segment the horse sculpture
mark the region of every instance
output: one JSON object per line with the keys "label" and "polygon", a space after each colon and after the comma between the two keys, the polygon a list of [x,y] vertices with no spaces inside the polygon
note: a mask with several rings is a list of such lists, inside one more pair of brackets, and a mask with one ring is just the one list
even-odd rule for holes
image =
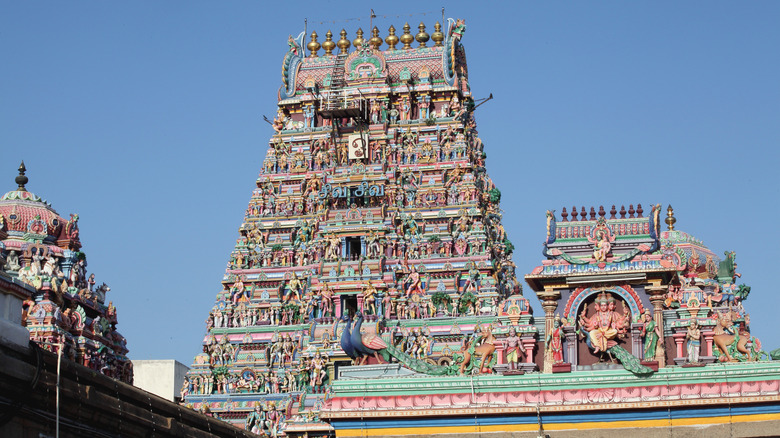
{"label": "horse sculpture", "polygon": [[718,313],[717,324],[715,330],[715,334],[713,338],[713,342],[717,348],[715,355],[723,362],[729,362],[748,361],[753,360],[751,355],[752,345],[748,349],[748,342],[752,343],[752,339],[748,331],[740,333],[739,327],[734,327],[732,312]]}
{"label": "horse sculpture", "polygon": [[468,343],[463,353],[463,359],[460,366],[460,374],[465,374],[467,370],[473,369],[473,365],[471,361],[474,356],[480,356],[481,360],[478,368],[478,372],[482,372],[487,364],[489,368],[494,357],[495,349],[495,340],[491,328],[488,324],[482,331],[480,335]]}

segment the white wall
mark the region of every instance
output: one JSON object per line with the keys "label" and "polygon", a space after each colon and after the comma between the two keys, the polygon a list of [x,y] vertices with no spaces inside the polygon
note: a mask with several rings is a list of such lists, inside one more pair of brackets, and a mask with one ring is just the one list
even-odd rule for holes
{"label": "white wall", "polygon": [[178,361],[172,360],[133,360],[134,386],[152,393],[171,401],[175,401],[179,396],[180,392],[188,367]]}

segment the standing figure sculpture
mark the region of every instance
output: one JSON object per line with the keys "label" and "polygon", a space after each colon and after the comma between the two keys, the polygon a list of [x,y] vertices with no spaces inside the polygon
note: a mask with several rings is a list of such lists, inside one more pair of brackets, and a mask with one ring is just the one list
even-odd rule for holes
{"label": "standing figure sculpture", "polygon": [[509,370],[517,370],[520,357],[521,353],[520,346],[520,339],[517,335],[515,327],[511,326],[509,330],[508,336],[506,338],[506,358],[508,365]]}
{"label": "standing figure sculpture", "polygon": [[699,327],[697,319],[692,319],[686,334],[687,362],[693,364],[700,364],[699,357],[700,347],[701,331]]}
{"label": "standing figure sculpture", "polygon": [[548,335],[546,345],[547,352],[551,355],[553,364],[563,363],[563,349],[562,345],[563,335],[560,316],[557,315],[553,323],[554,325],[552,332]]}
{"label": "standing figure sculpture", "polygon": [[414,264],[411,268],[411,271],[407,279],[408,285],[406,289],[406,295],[407,297],[414,293],[422,293],[423,291],[421,287],[420,280],[420,274],[416,270]]}
{"label": "standing figure sculpture", "polygon": [[363,292],[364,312],[366,314],[375,315],[377,314],[376,299],[377,290],[370,281],[364,286]]}
{"label": "standing figure sculpture", "polygon": [[643,326],[641,332],[644,339],[643,360],[646,361],[651,361],[655,359],[658,341],[662,335],[660,330],[652,316],[651,312],[648,309],[643,315]]}

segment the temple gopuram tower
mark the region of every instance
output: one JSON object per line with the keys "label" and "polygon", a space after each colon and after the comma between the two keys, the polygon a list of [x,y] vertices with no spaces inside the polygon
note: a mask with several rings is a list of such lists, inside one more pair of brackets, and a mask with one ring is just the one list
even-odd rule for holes
{"label": "temple gopuram tower", "polygon": [[511,368],[519,372],[536,370],[541,359],[536,350],[536,327],[532,325],[530,308],[515,277],[512,246],[504,231],[499,204],[502,195],[485,170],[485,144],[478,138],[474,110],[481,103],[472,96],[462,39],[466,23],[450,19],[445,33],[437,22],[431,35],[422,22],[414,35],[408,22],[399,33],[392,25],[384,42],[375,26],[369,35],[359,28],[351,43],[343,29],[340,34],[312,32],[304,48],[303,34],[288,40],[288,51],[283,55],[278,107],[262,165],[225,275],[208,318],[202,353],[196,357],[182,391],[186,404],[260,433],[326,434],[330,426],[317,420],[326,390],[354,361],[367,370],[389,360],[405,364],[396,373],[412,370],[429,374],[451,374],[477,367],[462,360],[470,339],[492,331],[496,351],[483,366]]}
{"label": "temple gopuram tower", "polygon": [[116,330],[117,312],[111,301],[107,301],[107,293],[110,289],[105,283],[97,284],[94,274],[87,274],[87,258],[81,247],[77,214],[71,214],[67,220],[60,216],[49,203],[27,189],[26,167],[22,161],[15,181],[18,187],[4,194],[0,200],[0,275],[11,283],[23,283],[28,290],[35,291],[24,301],[21,322],[30,332],[30,339],[46,350],[56,353],[62,348],[63,357],[131,385],[133,378],[132,363],[127,356],[128,351],[125,338]]}

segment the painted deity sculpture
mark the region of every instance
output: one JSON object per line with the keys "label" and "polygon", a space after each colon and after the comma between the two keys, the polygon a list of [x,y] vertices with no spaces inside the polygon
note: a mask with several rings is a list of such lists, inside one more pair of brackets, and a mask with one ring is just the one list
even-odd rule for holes
{"label": "painted deity sculpture", "polygon": [[515,327],[511,326],[509,330],[509,333],[505,340],[506,344],[506,359],[510,370],[516,370],[522,353],[520,347],[520,339],[517,335]]}
{"label": "painted deity sculpture", "polygon": [[643,314],[643,320],[642,335],[644,339],[643,357],[645,361],[651,361],[655,358],[658,341],[662,335],[660,328],[656,324],[649,310]]}
{"label": "painted deity sculpture", "polygon": [[363,290],[364,310],[366,314],[376,315],[377,313],[376,299],[377,289],[373,285],[371,281],[368,281]]}
{"label": "painted deity sculpture", "polygon": [[735,362],[757,360],[754,349],[756,343],[747,330],[741,326],[734,324],[734,320],[737,315],[732,311],[716,314],[717,322],[713,342],[717,349],[713,352],[720,362]]}
{"label": "painted deity sculpture", "polygon": [[626,319],[610,308],[610,303],[614,307],[615,298],[602,292],[596,300],[597,312],[589,318],[586,315],[586,310],[584,307],[580,317],[580,324],[588,334],[590,345],[594,353],[604,352],[611,347],[617,344],[615,340],[620,330],[623,330]]}
{"label": "painted deity sculpture", "polygon": [[[488,372],[491,367],[491,362],[493,362],[495,349],[495,339],[490,325],[486,325],[477,336],[477,329],[475,329],[475,335],[467,345],[463,353],[463,359],[460,368],[460,373],[464,374],[467,368],[473,368],[479,373]],[[475,368],[471,362],[475,355],[480,357],[479,367]]]}
{"label": "painted deity sculpture", "polygon": [[700,363],[699,357],[701,333],[697,319],[692,319],[686,334],[687,363],[696,364]]}
{"label": "painted deity sculpture", "polygon": [[560,316],[557,316],[553,322],[553,329],[547,338],[546,345],[547,353],[551,355],[553,364],[563,363],[563,333]]}

